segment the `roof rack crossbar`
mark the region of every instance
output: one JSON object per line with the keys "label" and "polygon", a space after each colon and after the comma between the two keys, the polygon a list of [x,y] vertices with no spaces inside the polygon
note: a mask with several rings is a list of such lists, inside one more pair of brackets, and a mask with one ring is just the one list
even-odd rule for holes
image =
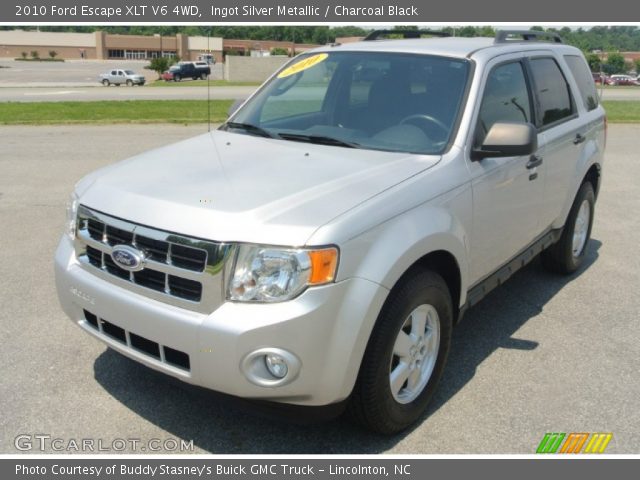
{"label": "roof rack crossbar", "polygon": [[423,29],[413,30],[404,30],[392,29],[390,30],[375,30],[368,34],[364,39],[364,41],[369,41],[378,40],[387,35],[402,35],[402,39],[416,39],[420,38],[424,35],[439,37],[450,37],[449,33],[442,31],[436,31]]}
{"label": "roof rack crossbar", "polygon": [[494,42],[497,44],[501,43],[520,42],[525,41],[527,42],[532,41],[552,43],[564,43],[560,35],[555,32],[547,32],[531,30],[499,30],[496,34]]}

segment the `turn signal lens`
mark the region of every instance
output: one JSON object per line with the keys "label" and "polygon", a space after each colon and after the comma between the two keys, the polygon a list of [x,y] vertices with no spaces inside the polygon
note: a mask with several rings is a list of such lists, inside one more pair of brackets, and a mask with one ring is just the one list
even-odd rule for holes
{"label": "turn signal lens", "polygon": [[320,285],[334,281],[338,259],[338,253],[336,248],[328,248],[326,249],[309,251],[308,253],[311,263],[311,273],[308,281],[309,285]]}

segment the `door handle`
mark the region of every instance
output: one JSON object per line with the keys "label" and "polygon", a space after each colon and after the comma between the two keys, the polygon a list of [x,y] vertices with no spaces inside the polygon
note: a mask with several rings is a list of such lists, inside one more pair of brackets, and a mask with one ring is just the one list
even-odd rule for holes
{"label": "door handle", "polygon": [[576,135],[574,141],[573,139],[573,144],[576,145],[583,143],[586,139],[587,138],[579,133],[577,134]]}
{"label": "door handle", "polygon": [[528,169],[532,169],[539,166],[543,163],[543,158],[540,156],[533,154],[535,155],[531,155],[531,156],[528,163],[526,164],[526,168]]}

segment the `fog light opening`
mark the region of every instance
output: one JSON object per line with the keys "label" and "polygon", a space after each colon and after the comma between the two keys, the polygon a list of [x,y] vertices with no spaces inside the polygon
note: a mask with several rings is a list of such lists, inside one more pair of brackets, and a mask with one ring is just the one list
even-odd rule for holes
{"label": "fog light opening", "polygon": [[274,376],[275,378],[280,379],[284,378],[287,374],[289,369],[286,360],[281,356],[277,354],[267,354],[264,358],[265,364],[270,374]]}
{"label": "fog light opening", "polygon": [[296,355],[284,349],[275,347],[264,347],[256,350],[246,355],[241,362],[240,367],[245,376],[250,382],[262,387],[271,388],[275,388],[283,386],[295,381],[299,374],[302,366],[301,362]]}

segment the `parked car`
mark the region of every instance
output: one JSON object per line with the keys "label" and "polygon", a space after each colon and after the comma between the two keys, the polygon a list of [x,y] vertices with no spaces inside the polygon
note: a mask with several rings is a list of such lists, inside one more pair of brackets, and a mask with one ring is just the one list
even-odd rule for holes
{"label": "parked car", "polygon": [[611,78],[615,85],[624,86],[636,86],[640,84],[636,78],[628,75],[617,74],[619,75],[612,75]]}
{"label": "parked car", "polygon": [[596,84],[600,85],[604,84],[605,85],[614,85],[615,83],[609,76],[603,73],[592,73],[594,81]]}
{"label": "parked car", "polygon": [[118,86],[125,84],[128,86],[139,85],[141,86],[145,84],[145,77],[136,73],[131,70],[119,69],[113,69],[106,73],[100,75],[99,80],[104,86],[108,86],[112,84]]}
{"label": "parked car", "polygon": [[[297,56],[279,70],[218,129],[89,174],[77,184],[69,202],[67,224],[55,257],[56,286],[63,310],[79,328],[129,358],[184,381],[240,397],[298,405],[343,408],[366,427],[385,434],[400,431],[421,418],[444,371],[454,328],[466,311],[541,253],[543,266],[564,275],[577,271],[585,262],[604,161],[606,119],[587,62],[579,49],[563,44],[557,34],[534,32],[498,32],[496,38],[439,38],[372,41],[324,46]],[[494,385],[496,394],[511,385]]]}
{"label": "parked car", "polygon": [[172,80],[178,82],[186,78],[192,78],[193,80],[200,79],[204,80],[211,72],[209,65],[205,64],[202,66],[198,66],[193,62],[183,62],[171,67],[169,71],[172,77]]}

